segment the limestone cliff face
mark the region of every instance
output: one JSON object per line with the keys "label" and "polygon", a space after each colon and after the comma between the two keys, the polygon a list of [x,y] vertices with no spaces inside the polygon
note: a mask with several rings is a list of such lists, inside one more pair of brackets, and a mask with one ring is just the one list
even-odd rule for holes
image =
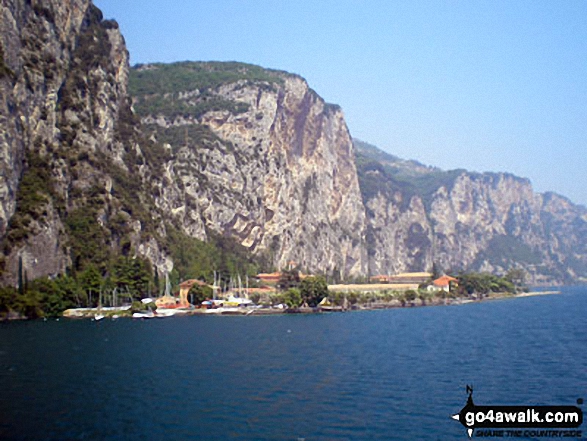
{"label": "limestone cliff face", "polygon": [[529,181],[507,174],[478,174],[461,171],[443,172],[439,170],[412,165],[406,170],[406,164],[393,157],[377,158],[373,151],[363,145],[360,151],[360,176],[368,220],[368,237],[371,273],[395,273],[403,271],[429,269],[435,263],[445,270],[477,270],[503,274],[512,267],[520,267],[526,270],[532,283],[560,282],[565,283],[587,278],[587,210],[555,194],[535,194]]}
{"label": "limestone cliff face", "polygon": [[[364,239],[365,219],[354,161],[353,145],[341,111],[338,107],[327,104],[310,89],[305,81],[299,77],[283,73],[264,71],[268,78],[236,79],[202,92],[199,82],[189,82],[166,99],[184,105],[186,110],[179,115],[161,111],[160,107],[147,112],[149,102],[160,99],[155,93],[135,97],[135,107],[142,116],[143,124],[152,129],[155,137],[164,142],[168,140],[174,157],[165,165],[167,185],[161,185],[157,204],[161,209],[174,215],[190,235],[203,238],[211,231],[235,237],[252,252],[267,255],[276,267],[286,267],[291,260],[306,270],[349,275],[365,274],[367,262]],[[213,109],[197,114],[203,95],[209,101],[232,104],[228,109]],[[191,64],[194,68],[214,71],[223,68],[222,64]],[[139,67],[139,72],[155,73],[161,67],[155,65]],[[254,67],[239,65],[244,71]]]}
{"label": "limestone cliff face", "polygon": [[163,273],[174,267],[169,255],[176,231],[204,240],[221,235],[235,240],[279,269],[293,261],[305,271],[351,276],[430,269],[434,262],[444,269],[484,270],[499,273],[516,266],[526,269],[534,282],[587,280],[587,210],[555,194],[534,194],[529,181],[504,174],[474,174],[459,170],[447,172],[395,158],[351,140],[341,109],[326,103],[298,76],[240,63],[182,63],[128,67],[128,53],[116,22],[103,19],[100,11],[88,0],[0,0],[0,280],[14,285],[21,264],[29,279],[102,265],[102,274],[116,256],[143,256]]}
{"label": "limestone cliff face", "polygon": [[[78,259],[84,259],[81,243],[92,244],[104,251],[119,249],[122,238],[138,247],[145,242],[141,237],[143,227],[137,217],[128,213],[128,203],[117,189],[130,170],[131,151],[135,160],[144,156],[129,125],[132,118],[126,89],[128,80],[128,53],[116,22],[103,20],[101,12],[88,0],[44,1],[2,0],[0,4],[0,44],[2,65],[0,71],[0,231],[4,255],[1,263],[5,282],[14,283],[20,259],[29,278],[62,273]],[[112,218],[118,218],[118,232],[109,228]],[[146,174],[138,170],[134,179],[145,180]],[[135,196],[139,202],[143,196],[139,193]]]}
{"label": "limestone cliff face", "polygon": [[5,69],[0,79],[0,168],[0,234],[5,234],[8,221],[15,211],[17,186],[23,170],[26,149],[31,148],[35,137],[54,139],[53,129],[57,118],[56,111],[57,93],[64,79],[75,45],[75,39],[81,28],[88,2],[80,1],[64,2],[62,7],[54,8],[50,5],[44,5],[40,2],[8,1],[3,0],[0,5],[0,48]]}

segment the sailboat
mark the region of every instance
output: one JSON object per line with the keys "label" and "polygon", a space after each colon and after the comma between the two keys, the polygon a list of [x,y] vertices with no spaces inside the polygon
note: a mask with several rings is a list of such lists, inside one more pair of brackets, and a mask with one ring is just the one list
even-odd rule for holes
{"label": "sailboat", "polygon": [[105,316],[101,313],[102,303],[101,305],[102,295],[102,291],[100,288],[99,301],[98,306],[98,310],[94,316],[94,320],[97,321],[104,319]]}

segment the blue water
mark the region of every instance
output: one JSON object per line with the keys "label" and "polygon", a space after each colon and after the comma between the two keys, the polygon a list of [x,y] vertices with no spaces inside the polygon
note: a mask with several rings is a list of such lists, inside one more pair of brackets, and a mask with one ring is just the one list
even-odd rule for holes
{"label": "blue water", "polygon": [[465,428],[448,417],[462,408],[466,400],[465,385],[473,384],[476,404],[542,404],[575,405],[578,398],[587,399],[587,288],[567,288],[562,295],[522,298],[463,305],[330,314],[253,317],[186,317],[161,320],[73,321],[37,321],[0,324],[0,439],[37,440],[85,439],[90,440],[301,440],[466,440]]}

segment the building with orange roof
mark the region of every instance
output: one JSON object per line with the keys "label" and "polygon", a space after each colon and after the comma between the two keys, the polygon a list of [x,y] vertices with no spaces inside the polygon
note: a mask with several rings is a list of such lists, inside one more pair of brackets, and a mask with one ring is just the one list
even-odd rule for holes
{"label": "building with orange roof", "polygon": [[280,277],[281,277],[281,273],[279,272],[274,272],[272,273],[261,273],[256,276],[260,281],[265,283],[274,284],[278,282]]}
{"label": "building with orange roof", "polygon": [[431,283],[433,284],[428,287],[429,290],[438,291],[444,291],[449,292],[450,290],[450,285],[452,281],[452,283],[456,283],[459,281],[455,278],[447,275],[444,275],[435,280]]}
{"label": "building with orange roof", "polygon": [[390,277],[391,276],[383,275],[377,275],[370,277],[370,281],[376,283],[389,283]]}
{"label": "building with orange roof", "polygon": [[409,273],[402,273],[394,275],[376,275],[369,278],[372,283],[389,283],[412,284],[418,284],[425,283],[430,280],[431,274],[427,272],[413,272]]}
{"label": "building with orange roof", "polygon": [[[256,278],[261,282],[270,285],[274,285],[278,283],[282,275],[282,272],[275,272],[271,273],[261,273],[257,274]],[[298,272],[300,280],[310,277],[314,277],[309,274],[303,274],[302,272]]]}

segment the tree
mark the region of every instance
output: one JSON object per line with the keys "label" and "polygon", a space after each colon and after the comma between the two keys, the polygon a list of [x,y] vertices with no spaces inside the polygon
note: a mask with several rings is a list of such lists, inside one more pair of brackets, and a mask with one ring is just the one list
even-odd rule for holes
{"label": "tree", "polygon": [[332,271],[331,276],[331,280],[333,284],[338,284],[343,280],[342,275],[341,270],[335,267]]}
{"label": "tree", "polygon": [[291,288],[297,288],[300,284],[300,280],[299,271],[295,269],[290,270],[281,270],[280,277],[277,284],[277,288],[283,291],[285,291]]}
{"label": "tree", "polygon": [[157,268],[155,268],[154,279],[155,292],[155,296],[158,297],[159,296],[161,291],[160,286],[159,273]]}
{"label": "tree", "polygon": [[296,308],[300,306],[302,302],[302,298],[300,289],[294,288],[289,288],[285,293],[283,299],[288,308]]}
{"label": "tree", "polygon": [[414,302],[417,297],[417,292],[413,290],[407,290],[405,293],[405,299],[409,302]]}
{"label": "tree", "polygon": [[18,288],[19,294],[23,295],[24,294],[24,290],[23,269],[23,265],[22,258],[23,257],[19,256],[18,267]]}
{"label": "tree", "polygon": [[144,259],[138,258],[131,258],[124,256],[120,256],[116,261],[114,265],[114,280],[118,288],[128,291],[132,298],[140,299],[147,291],[151,277],[150,265]]}
{"label": "tree", "polygon": [[101,274],[98,268],[95,264],[89,264],[82,273],[78,273],[77,281],[80,286],[86,294],[88,306],[94,306],[89,304],[92,298],[98,301],[99,293],[102,287],[103,279]]}
{"label": "tree", "polygon": [[10,287],[0,287],[0,317],[8,315],[11,312],[17,309],[19,293],[14,287]]}
{"label": "tree", "polygon": [[260,299],[261,299],[261,294],[257,292],[251,292],[253,293],[249,294],[249,298],[254,304],[258,304]]}
{"label": "tree", "polygon": [[489,294],[491,292],[511,292],[515,291],[515,287],[510,281],[488,273],[463,273],[458,276],[459,282],[459,290],[461,294],[466,294],[468,295],[477,294],[481,296]]}
{"label": "tree", "polygon": [[426,289],[419,289],[417,293],[418,295],[418,297],[421,301],[423,305],[426,305],[428,301],[432,298],[432,294]]}
{"label": "tree", "polygon": [[300,288],[302,299],[310,306],[315,307],[323,298],[328,296],[328,286],[324,277],[320,276],[313,277],[308,277],[300,282]]}
{"label": "tree", "polygon": [[508,271],[504,277],[504,279],[508,281],[514,285],[516,289],[523,291],[527,289],[525,281],[526,277],[525,271],[519,268],[513,268]]}
{"label": "tree", "polygon": [[[54,286],[58,294],[62,300],[64,309],[74,307],[80,307],[88,304],[88,299],[86,294],[82,288],[80,283],[73,278],[67,275],[59,275],[54,281]],[[60,314],[63,311],[59,311]]]}
{"label": "tree", "polygon": [[188,296],[191,300],[193,304],[200,304],[204,301],[213,297],[213,289],[208,286],[203,286],[196,284],[190,290]]}

